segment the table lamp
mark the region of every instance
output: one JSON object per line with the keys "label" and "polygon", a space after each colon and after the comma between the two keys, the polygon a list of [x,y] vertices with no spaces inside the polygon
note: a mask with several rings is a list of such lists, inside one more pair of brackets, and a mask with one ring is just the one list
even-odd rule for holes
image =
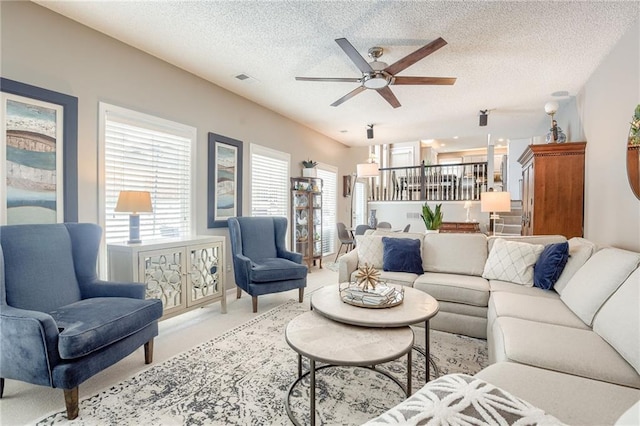
{"label": "table lamp", "polygon": [[511,204],[510,193],[505,191],[489,191],[480,193],[481,199],[481,212],[490,212],[490,220],[493,220],[493,234],[495,237],[495,220],[500,218],[497,212],[511,212]]}
{"label": "table lamp", "polygon": [[130,212],[129,221],[129,237],[128,244],[137,244],[142,242],[140,239],[140,219],[138,213],[145,212],[153,212],[151,201],[150,192],[146,191],[120,191],[118,198],[117,203],[114,209],[115,212]]}

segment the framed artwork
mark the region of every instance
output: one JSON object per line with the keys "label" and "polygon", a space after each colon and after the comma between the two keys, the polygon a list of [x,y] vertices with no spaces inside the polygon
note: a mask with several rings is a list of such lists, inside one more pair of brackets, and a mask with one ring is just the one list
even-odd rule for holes
{"label": "framed artwork", "polygon": [[208,228],[226,227],[228,217],[242,216],[242,163],[243,157],[242,142],[237,140],[213,133],[208,133],[208,199],[207,204]]}
{"label": "framed artwork", "polygon": [[0,78],[0,121],[1,125],[0,162],[0,224],[78,222],[77,178],[77,127],[78,101],[75,97],[7,79]]}

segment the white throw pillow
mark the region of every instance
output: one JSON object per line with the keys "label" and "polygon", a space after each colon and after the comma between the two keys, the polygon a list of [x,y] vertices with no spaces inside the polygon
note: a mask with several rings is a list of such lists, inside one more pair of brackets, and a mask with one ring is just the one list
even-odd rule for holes
{"label": "white throw pillow", "polygon": [[640,253],[633,252],[611,247],[606,247],[593,254],[586,262],[573,276],[562,291],[561,300],[586,324],[591,326],[595,315],[605,302],[638,266],[640,262]]}
{"label": "white throw pillow", "polygon": [[494,243],[487,260],[482,277],[486,279],[493,279],[515,283],[533,287],[533,278],[534,272],[533,267],[544,249],[544,245],[526,243],[497,239]]}
{"label": "white throw pillow", "polygon": [[358,265],[363,267],[365,263],[377,269],[382,269],[383,265],[383,249],[382,236],[378,235],[356,235],[356,247],[358,255]]}
{"label": "white throw pillow", "polygon": [[561,274],[553,288],[557,293],[562,294],[568,282],[573,276],[596,251],[596,245],[590,241],[579,237],[575,237],[568,240],[569,246],[569,258]]}

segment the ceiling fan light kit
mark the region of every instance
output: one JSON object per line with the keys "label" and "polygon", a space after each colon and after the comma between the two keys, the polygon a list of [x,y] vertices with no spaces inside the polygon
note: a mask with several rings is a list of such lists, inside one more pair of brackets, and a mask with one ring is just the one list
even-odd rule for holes
{"label": "ceiling fan light kit", "polygon": [[376,90],[394,109],[402,106],[388,86],[395,85],[453,85],[457,78],[443,77],[399,77],[395,75],[404,70],[447,44],[441,37],[437,39],[390,65],[378,60],[382,55],[384,51],[382,47],[375,46],[368,50],[368,56],[374,60],[369,62],[360,54],[346,38],[340,38],[335,40],[351,60],[362,73],[361,78],[332,78],[310,77],[295,77],[299,81],[349,82],[360,83],[358,87],[331,104],[331,106],[338,106],[365,90],[369,89]]}

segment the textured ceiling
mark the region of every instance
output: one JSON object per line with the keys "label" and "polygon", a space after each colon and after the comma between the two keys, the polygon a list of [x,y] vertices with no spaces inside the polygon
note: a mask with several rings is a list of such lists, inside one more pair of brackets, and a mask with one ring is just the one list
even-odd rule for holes
{"label": "textured ceiling", "polygon": [[[562,105],[568,103],[607,54],[640,15],[640,2],[547,2],[355,1],[35,1],[41,5],[153,55],[342,142],[352,146],[434,139],[447,145],[443,150],[485,146],[488,132],[495,138],[520,138],[539,134],[549,120],[543,108],[553,92],[566,91],[570,97],[556,98]],[[390,64],[439,37],[444,38],[449,44],[398,74],[402,76],[458,77],[454,86],[390,86],[402,106],[394,110],[378,93],[368,89],[336,108],[329,105],[356,87],[356,83],[299,82],[294,77],[361,77],[360,73],[334,40],[346,37],[366,59],[370,46],[384,47],[382,60]],[[478,127],[478,111],[490,109],[488,127]],[[374,124],[375,140],[366,140],[366,124]],[[250,80],[240,81],[234,77],[242,73],[252,76]]]}

